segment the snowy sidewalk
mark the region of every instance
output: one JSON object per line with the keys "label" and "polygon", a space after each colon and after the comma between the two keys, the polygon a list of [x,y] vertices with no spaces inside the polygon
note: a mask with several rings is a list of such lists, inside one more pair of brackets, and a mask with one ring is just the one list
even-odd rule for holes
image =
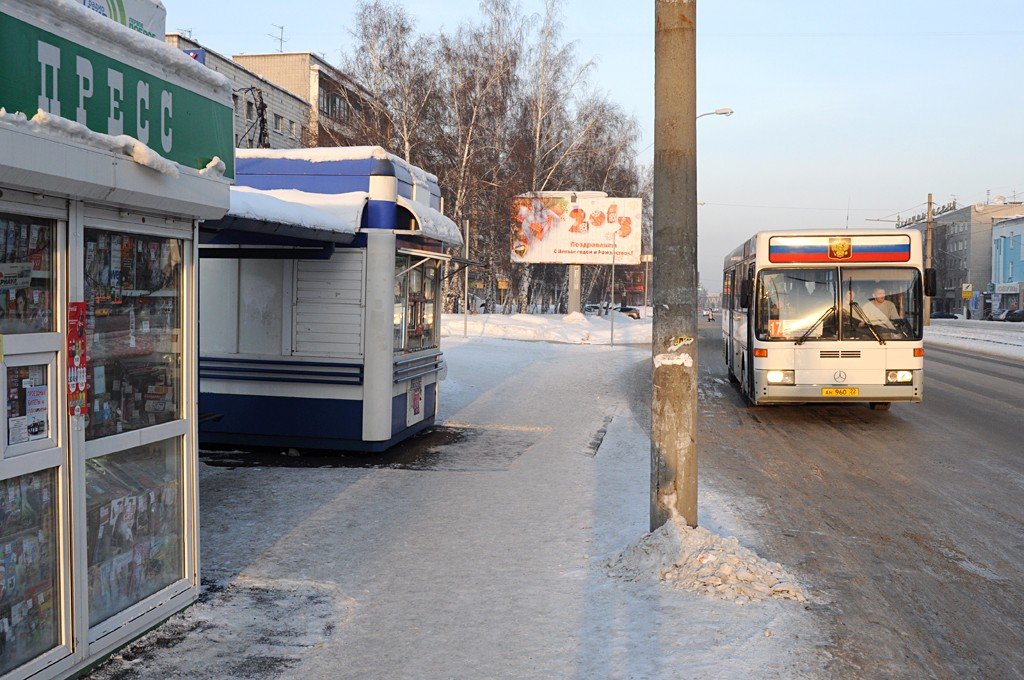
{"label": "snowy sidewalk", "polygon": [[[639,374],[649,370],[649,353],[639,349],[452,339],[445,343],[450,377],[442,386],[441,409],[451,439],[423,459],[390,467],[201,467],[202,569],[209,588],[203,602],[173,619],[93,675],[98,678],[145,677],[232,678],[571,678],[788,677],[822,672],[821,639],[802,603],[774,600],[744,605],[673,589],[651,578],[632,582],[610,577],[604,562],[644,535],[648,522],[649,444],[636,394]],[[726,535],[750,533],[733,519],[728,501],[704,487],[701,524]]]}

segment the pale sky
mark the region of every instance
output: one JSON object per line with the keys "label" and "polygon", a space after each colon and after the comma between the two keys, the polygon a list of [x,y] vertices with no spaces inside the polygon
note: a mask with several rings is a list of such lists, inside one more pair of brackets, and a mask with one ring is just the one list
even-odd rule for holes
{"label": "pale sky", "polygon": [[[1024,89],[1018,83],[1024,69],[1024,4],[1016,0],[978,0],[972,4],[946,0],[698,0],[698,111],[733,107],[733,117],[705,117],[698,122],[699,265],[704,285],[717,291],[724,254],[756,231],[769,228],[845,227],[865,227],[892,226],[867,220],[919,213],[930,191],[938,203],[985,201],[986,193],[1024,200]],[[285,26],[285,51],[315,51],[337,64],[356,5],[353,0],[227,3],[207,0],[163,0],[168,12],[168,31],[190,28],[196,40],[223,54],[276,51],[276,24]],[[654,102],[654,1],[567,0],[565,7],[566,40],[577,40],[580,60],[596,59],[593,82],[638,117],[644,131],[641,161],[652,161]],[[402,3],[427,33],[478,15],[476,0],[406,0]],[[540,0],[521,2],[526,12],[540,12]]]}

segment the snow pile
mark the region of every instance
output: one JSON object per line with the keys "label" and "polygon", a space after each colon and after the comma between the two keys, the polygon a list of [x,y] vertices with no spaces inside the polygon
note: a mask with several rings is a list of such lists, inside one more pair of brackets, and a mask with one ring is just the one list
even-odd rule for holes
{"label": "snow pile", "polygon": [[[609,344],[611,340],[611,322],[607,316],[588,316],[575,313],[568,315],[544,314],[474,314],[469,316],[467,333],[471,336],[516,340],[579,344]],[[650,318],[635,320],[622,313],[615,313],[614,340],[616,344],[650,344],[652,336],[652,324]],[[464,318],[462,314],[444,314],[442,318],[442,336],[463,336]]]}
{"label": "snow pile", "polygon": [[334,232],[353,236],[358,228],[362,211],[367,201],[367,192],[354,192],[342,194],[319,194],[293,190],[261,190],[245,186],[237,185],[231,187],[231,204],[228,212],[231,216]]}
{"label": "snow pile", "polygon": [[164,158],[136,138],[126,135],[113,136],[96,132],[77,122],[45,112],[40,108],[31,120],[22,113],[7,113],[6,109],[0,107],[0,122],[16,127],[26,128],[36,133],[51,133],[81,143],[128,156],[138,163],[174,178],[179,176],[178,164]]}
{"label": "snow pile", "polygon": [[206,177],[213,177],[222,178],[226,169],[226,165],[220,157],[214,156],[212,160],[205,166],[205,168],[199,171],[199,175]]}
{"label": "snow pile", "polygon": [[605,562],[611,575],[627,580],[636,581],[654,576],[674,588],[703,594],[744,604],[770,598],[806,601],[806,595],[779,564],[764,560],[748,549],[741,546],[736,538],[723,538],[701,527],[691,528],[678,516]]}

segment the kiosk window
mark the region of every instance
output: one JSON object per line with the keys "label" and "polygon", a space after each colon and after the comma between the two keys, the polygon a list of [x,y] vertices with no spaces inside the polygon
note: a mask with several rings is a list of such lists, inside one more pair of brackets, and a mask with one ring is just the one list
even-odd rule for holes
{"label": "kiosk window", "polygon": [[394,350],[399,351],[417,351],[438,346],[437,322],[438,308],[436,302],[437,296],[439,269],[432,260],[405,271],[417,261],[409,256],[399,255],[396,260],[395,303],[394,320]]}
{"label": "kiosk window", "polygon": [[60,626],[61,596],[58,578],[58,560],[56,521],[55,470],[45,470],[0,481],[0,651],[0,674],[4,674],[58,645],[60,641]]}
{"label": "kiosk window", "polygon": [[86,462],[89,600],[89,623],[93,626],[183,578],[183,547],[182,470],[179,438],[90,459]]}
{"label": "kiosk window", "polygon": [[0,213],[0,334],[16,334],[46,332],[53,331],[53,267],[55,226],[52,221],[27,218]]}
{"label": "kiosk window", "polygon": [[49,411],[49,397],[47,380],[48,366],[43,364],[24,366],[9,366],[6,371],[7,381],[7,421],[8,425],[7,444],[12,445],[48,438],[50,434]]}
{"label": "kiosk window", "polygon": [[85,438],[92,439],[151,426],[180,418],[181,384],[181,264],[182,242],[178,239],[115,233],[87,228],[85,236],[85,297],[87,305],[88,363],[91,406]]}

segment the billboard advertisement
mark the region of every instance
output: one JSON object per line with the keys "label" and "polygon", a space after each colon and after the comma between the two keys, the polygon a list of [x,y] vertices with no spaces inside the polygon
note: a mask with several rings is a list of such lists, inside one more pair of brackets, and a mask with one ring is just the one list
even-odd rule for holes
{"label": "billboard advertisement", "polygon": [[512,202],[511,261],[515,263],[594,264],[639,264],[641,255],[641,230],[642,198],[579,197],[574,202],[572,193],[517,196]]}
{"label": "billboard advertisement", "polygon": [[165,33],[166,17],[166,10],[160,0],[79,0],[80,4],[110,19],[142,34],[163,41]]}

